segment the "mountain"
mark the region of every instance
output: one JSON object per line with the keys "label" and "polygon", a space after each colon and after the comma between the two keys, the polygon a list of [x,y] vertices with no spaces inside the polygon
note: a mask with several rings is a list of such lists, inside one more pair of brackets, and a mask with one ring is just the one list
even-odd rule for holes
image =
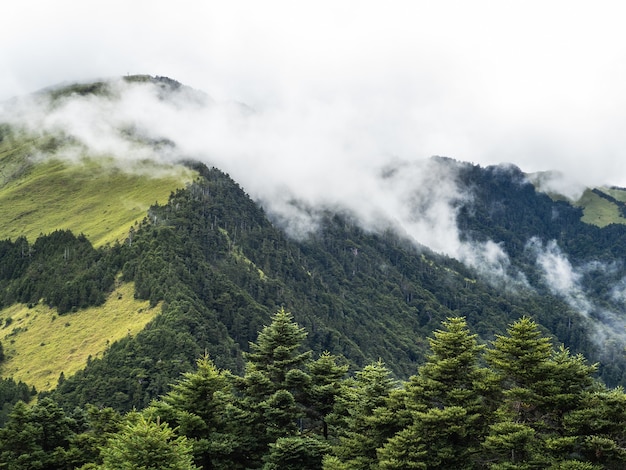
{"label": "mountain", "polygon": [[[514,165],[484,167],[435,156],[426,165],[441,193],[415,183],[402,206],[409,222],[447,215],[454,250],[444,252],[424,246],[411,225],[380,216],[373,222],[351,206],[319,204],[289,194],[289,211],[281,211],[250,195],[231,176],[177,142],[146,127],[153,117],[135,123],[131,118],[97,121],[88,114],[97,107],[107,117],[113,110],[124,117],[126,102],[136,110],[147,95],[179,111],[215,106],[207,96],[169,79],[143,76],[50,89],[33,98],[37,105],[10,104],[22,118],[3,124],[0,145],[0,240],[0,340],[4,353],[1,375],[34,384],[67,408],[88,403],[124,410],[144,407],[161,394],[206,351],[219,367],[242,373],[244,352],[274,313],[283,306],[308,333],[306,345],[314,351],[344,355],[355,370],[381,358],[399,379],[413,375],[427,352],[427,338],[447,317],[463,316],[482,341],[490,341],[513,321],[528,314],[556,341],[600,364],[598,375],[610,385],[625,384],[624,318],[626,226],[621,223],[620,202],[625,192],[618,188],[595,188],[577,202],[539,192],[529,177]],[[391,187],[416,168],[409,162],[391,162],[376,178]],[[49,363],[40,378],[25,365],[24,356]],[[88,342],[71,325],[84,325],[101,321]],[[295,234],[289,214],[306,219],[308,229]],[[588,222],[601,207],[611,208],[597,226]],[[228,113],[254,113],[242,105],[228,105]],[[96,127],[83,128],[71,113],[78,113]],[[42,132],[27,124],[30,117],[46,126]],[[50,345],[61,350],[50,360]],[[59,125],[49,126],[40,112]],[[436,179],[445,174],[446,185]]]}

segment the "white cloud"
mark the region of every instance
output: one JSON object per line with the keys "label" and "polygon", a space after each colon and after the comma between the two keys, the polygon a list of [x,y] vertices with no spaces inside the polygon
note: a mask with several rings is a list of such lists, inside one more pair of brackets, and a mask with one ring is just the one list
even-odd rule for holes
{"label": "white cloud", "polygon": [[563,254],[555,240],[551,240],[544,246],[541,240],[534,238],[528,242],[528,248],[536,254],[536,263],[541,270],[545,282],[552,293],[561,297],[573,308],[577,311],[586,316],[593,310],[593,306],[584,293],[581,287],[582,274],[574,269],[565,254]]}
{"label": "white cloud", "polygon": [[[331,123],[343,122],[334,132],[358,132],[362,138],[342,145],[361,145],[372,150],[361,157],[362,162],[382,152],[407,160],[438,154],[485,165],[511,161],[527,172],[560,169],[567,179],[588,184],[610,183],[626,186],[625,138],[622,131],[626,122],[626,32],[622,26],[620,2],[515,2],[463,1],[336,2],[242,1],[222,2],[122,0],[94,0],[89,2],[25,0],[2,6],[5,23],[0,31],[1,100],[59,82],[140,73],[169,76],[224,100],[243,101],[266,116],[295,114],[295,122],[302,123],[306,114],[331,116]],[[286,125],[281,140],[287,138],[291,128]]]}
{"label": "white cloud", "polygon": [[[116,81],[112,86],[112,96],[74,96],[51,103],[42,98],[20,101],[4,110],[4,118],[28,127],[31,132],[62,132],[93,154],[116,158],[120,166],[132,169],[133,163],[145,158],[167,160],[193,157],[226,171],[255,199],[261,201],[270,214],[278,218],[292,235],[300,237],[317,228],[320,208],[348,211],[367,229],[378,231],[392,228],[417,243],[465,262],[493,281],[511,286],[527,284],[521,274],[512,274],[509,259],[502,247],[492,242],[479,243],[462,241],[456,224],[457,208],[472,197],[460,191],[457,182],[458,165],[447,159],[402,159],[385,153],[378,140],[367,132],[367,122],[352,107],[321,103],[286,106],[268,111],[255,111],[231,102],[216,102],[183,89],[164,101],[157,86]],[[155,140],[166,139],[177,147],[158,150],[139,144],[138,137]],[[74,148],[56,156],[75,159],[80,154]]]}

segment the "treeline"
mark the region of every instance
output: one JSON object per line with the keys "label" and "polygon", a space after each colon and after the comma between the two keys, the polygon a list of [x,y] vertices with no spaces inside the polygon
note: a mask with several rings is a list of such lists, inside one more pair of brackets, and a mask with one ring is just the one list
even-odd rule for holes
{"label": "treeline", "polygon": [[[356,370],[381,357],[397,378],[406,379],[425,358],[428,336],[446,316],[463,316],[484,341],[505,330],[508,323],[526,313],[534,316],[558,341],[596,361],[600,352],[591,340],[588,322],[560,299],[544,291],[502,289],[484,282],[461,263],[416,246],[392,232],[374,233],[365,231],[347,214],[320,212],[320,229],[305,241],[289,240],[235,182],[219,170],[196,166],[201,177],[188,187],[172,194],[167,204],[152,206],[145,220],[132,228],[125,243],[93,249],[86,238],[63,230],[42,236],[32,244],[23,238],[0,242],[0,305],[4,307],[14,302],[35,303],[40,299],[63,312],[101,303],[111,291],[116,276],[135,283],[135,297],[162,304],[161,313],[140,335],[112,344],[102,359],[90,360],[84,370],[60,383],[52,395],[66,410],[89,403],[122,411],[144,408],[155,398],[166,393],[174,379],[194,367],[195,359],[206,350],[218,367],[244,373],[243,352],[280,304],[296,313],[296,320],[309,331],[305,345],[314,351],[332,350],[344,356]],[[626,364],[620,350],[614,350],[614,360],[603,362],[598,374],[610,386],[623,383]],[[500,181],[499,189],[490,189],[496,199],[508,186]],[[533,188],[525,188],[523,197],[532,198]],[[549,210],[548,201],[541,201],[541,213]]]}
{"label": "treeline", "polygon": [[120,247],[103,250],[96,250],[83,234],[76,236],[69,230],[58,230],[46,235],[42,235],[32,244],[24,237],[20,237],[15,240],[0,240],[0,309],[18,302],[26,304],[36,304],[41,300],[48,305],[55,308],[62,314],[81,308],[102,304],[113,287],[115,275],[121,268],[118,257]]}
{"label": "treeline", "polygon": [[146,409],[121,415],[110,408],[87,407],[64,411],[54,400],[46,397],[30,408],[20,402],[14,408],[5,427],[0,430],[0,460],[7,469],[45,468],[50,469],[254,469],[275,470],[406,469],[622,469],[626,464],[626,395],[621,388],[609,389],[593,378],[597,367],[563,347],[555,348],[533,320],[525,316],[509,326],[506,334],[496,336],[489,346],[480,343],[461,317],[450,317],[430,336],[427,360],[407,381],[397,381],[382,360],[370,364],[350,375],[345,358],[325,352],[317,357],[303,346],[307,333],[281,308],[261,331],[245,357],[245,372],[239,375],[216,367],[207,355],[198,360],[196,369],[184,374],[166,394],[150,403]]}
{"label": "treeline", "polygon": [[[332,350],[346,357],[355,369],[381,357],[397,377],[406,378],[423,359],[427,345],[424,338],[447,316],[462,315],[485,340],[505,330],[507,322],[529,311],[574,350],[588,352],[592,349],[583,320],[555,297],[498,289],[476,280],[473,273],[458,262],[418,248],[390,232],[381,235],[363,231],[348,215],[324,214],[321,230],[303,243],[289,240],[230,178],[217,170],[197,167],[203,178],[186,188],[172,194],[167,204],[152,206],[146,220],[132,231],[123,247],[114,247],[109,259],[121,265],[123,280],[135,281],[136,297],[162,303],[162,313],[140,335],[113,344],[102,359],[93,360],[79,373],[60,384],[53,396],[67,408],[91,403],[124,411],[143,408],[154,398],[168,391],[169,384],[181,373],[191,369],[197,356],[206,350],[218,366],[240,373],[244,370],[242,354],[279,304],[297,313],[297,321],[310,331],[306,345],[314,351]],[[621,381],[622,368],[618,363],[610,383]]]}
{"label": "treeline", "polygon": [[0,427],[4,426],[13,407],[16,403],[21,401],[27,403],[31,401],[37,394],[35,387],[30,387],[25,383],[21,381],[16,382],[13,378],[7,378],[5,379],[0,379]]}

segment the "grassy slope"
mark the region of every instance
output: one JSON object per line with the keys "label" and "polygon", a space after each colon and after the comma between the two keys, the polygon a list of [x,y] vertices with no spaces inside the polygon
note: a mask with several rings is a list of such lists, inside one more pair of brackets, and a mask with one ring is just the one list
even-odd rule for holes
{"label": "grassy slope", "polygon": [[[160,310],[160,306],[150,309],[148,301],[136,301],[133,296],[134,286],[128,283],[119,285],[104,305],[61,316],[57,315],[55,311],[41,304],[29,309],[25,305],[19,304],[0,311],[0,325],[0,338],[8,358],[0,370],[2,377],[14,377],[36,387],[38,391],[51,389],[55,386],[61,372],[68,377],[83,368],[89,356],[96,357],[101,356],[109,344],[128,335],[133,335],[142,330],[145,326]],[[6,318],[11,318],[10,324],[6,326]]]}
{"label": "grassy slope", "polygon": [[104,166],[88,160],[78,164],[70,164],[57,160],[48,160],[28,168],[20,177],[12,179],[0,188],[0,238],[14,238],[25,234],[32,242],[42,233],[48,233],[58,229],[71,229],[75,234],[84,233],[95,246],[124,239],[133,224],[144,217],[149,206],[155,202],[165,203],[171,191],[184,186],[193,179],[195,173],[181,166],[162,167],[149,162],[136,170],[146,174],[153,172],[158,176],[142,176],[123,172],[111,166]]}
{"label": "grassy slope", "polygon": [[[581,220],[586,223],[602,227],[606,226],[612,223],[626,224],[626,220],[620,214],[616,205],[592,192],[591,190],[586,190],[578,201],[576,201],[575,205],[583,208],[583,216]],[[617,200],[626,201],[626,192],[619,190],[612,190],[604,188],[600,188],[600,190],[612,196]]]}
{"label": "grassy slope", "polygon": [[[30,139],[21,135],[0,142],[0,239],[15,238],[24,234],[32,242],[42,233],[49,233],[57,229],[71,229],[75,234],[82,233],[96,246],[124,239],[132,225],[145,217],[148,207],[156,202],[164,203],[175,189],[183,187],[196,177],[196,173],[180,165],[163,165],[147,162],[135,164],[132,172],[123,172],[113,166],[112,161],[84,159],[76,163],[52,159],[37,159],[37,155],[46,154],[46,138]],[[160,309],[147,310],[147,302],[139,302],[133,299],[133,285],[120,285],[105,305],[62,316],[41,304],[29,309],[23,305],[15,305],[0,312],[0,339],[9,358],[0,369],[0,375],[24,381],[40,390],[47,390],[54,387],[61,372],[67,377],[84,367],[88,356],[96,357],[106,350],[107,345],[127,335],[139,332]],[[12,320],[9,326],[5,326],[9,316]]]}
{"label": "grassy slope", "polygon": [[[562,200],[570,202],[575,206],[583,209],[583,217],[580,219],[585,223],[600,227],[604,227],[612,223],[622,224],[626,224],[626,219],[621,216],[616,205],[592,192],[591,188],[587,188],[576,202],[566,197],[566,196],[548,191],[545,193],[554,200]],[[526,175],[538,191],[542,191],[546,180],[549,180],[552,172],[538,172]],[[626,190],[613,188],[599,187],[600,190],[610,195],[619,201],[626,202]]]}

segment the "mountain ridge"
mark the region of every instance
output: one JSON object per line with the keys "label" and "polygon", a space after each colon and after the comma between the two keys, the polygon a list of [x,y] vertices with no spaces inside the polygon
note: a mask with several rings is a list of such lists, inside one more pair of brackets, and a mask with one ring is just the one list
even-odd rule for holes
{"label": "mountain ridge", "polygon": [[[204,350],[222,367],[240,371],[243,353],[273,312],[284,305],[309,332],[307,343],[316,353],[325,350],[345,355],[356,368],[382,357],[398,377],[408,377],[423,359],[427,347],[426,338],[447,316],[462,315],[485,342],[504,330],[509,322],[525,315],[532,315],[559,341],[601,363],[599,375],[611,385],[624,382],[624,361],[604,361],[624,345],[618,331],[623,317],[617,289],[625,276],[623,260],[624,227],[614,224],[601,228],[581,222],[583,211],[568,202],[554,200],[536,190],[519,168],[510,166],[484,167],[447,159],[445,165],[456,172],[460,187],[473,197],[452,200],[462,248],[483,251],[472,266],[423,247],[407,234],[395,232],[393,226],[363,227],[356,213],[327,207],[313,208],[319,226],[301,239],[290,239],[281,228],[281,219],[258,204],[228,174],[182,155],[176,157],[193,170],[185,183],[168,191],[169,200],[148,201],[150,206],[137,223],[124,221],[116,244],[93,242],[96,262],[110,280],[121,275],[121,281],[134,283],[135,297],[160,307],[161,313],[138,335],[113,343],[102,358],[95,359],[73,377],[66,377],[53,394],[68,407],[92,403],[124,410],[146,406],[152,398],[164,393],[181,372],[189,370]],[[65,268],[65,250],[76,242],[43,237],[51,246],[50,256],[41,260],[81,285],[87,283],[83,267]],[[38,304],[40,298],[28,297],[21,287],[36,279],[33,265],[25,265],[23,272],[6,274],[0,281],[6,306],[20,296]],[[70,324],[73,309],[88,307],[91,301],[59,285],[66,298],[45,300],[53,306],[63,305]],[[140,129],[131,133],[133,143],[158,153],[163,145],[169,154],[176,154],[176,143],[154,139]],[[553,267],[562,267],[572,282],[558,290]],[[104,299],[111,291],[110,284],[94,287],[94,299]],[[39,151],[55,154],[62,143],[39,147]],[[6,245],[19,259],[20,251],[14,240]],[[84,175],[92,179],[102,168],[95,167]],[[593,339],[599,334],[609,335],[609,342]],[[417,213],[421,206],[412,206],[408,198],[407,209]],[[8,136],[0,143],[11,148]],[[15,179],[28,177],[17,171]]]}

